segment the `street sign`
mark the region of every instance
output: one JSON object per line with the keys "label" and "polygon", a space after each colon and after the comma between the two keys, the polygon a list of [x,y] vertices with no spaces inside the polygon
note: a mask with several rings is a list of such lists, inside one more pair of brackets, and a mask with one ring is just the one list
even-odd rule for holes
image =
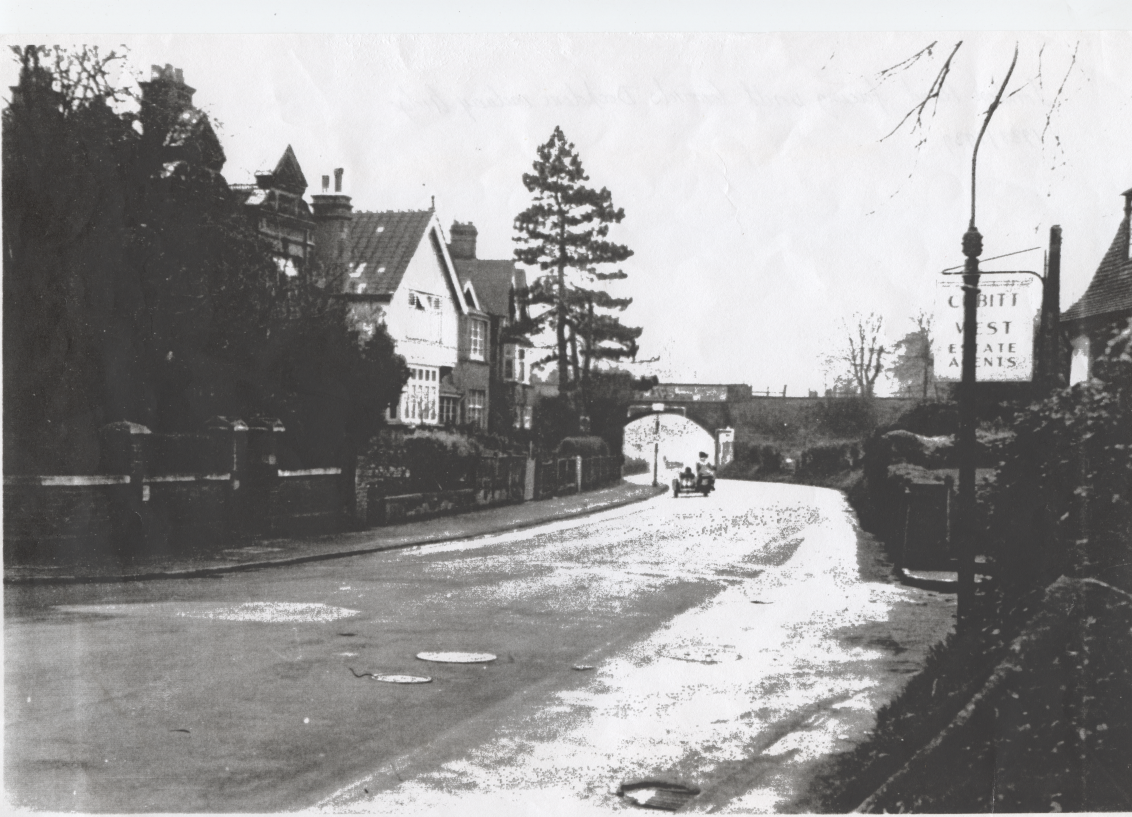
{"label": "street sign", "polygon": [[[1023,382],[1032,379],[1035,320],[1041,300],[1041,280],[1029,275],[1004,275],[984,274],[980,277],[977,322],[976,380],[980,382]],[[951,276],[939,282],[936,294],[933,347],[935,376],[938,381],[957,382],[961,379],[963,327],[963,300],[962,277]]]}

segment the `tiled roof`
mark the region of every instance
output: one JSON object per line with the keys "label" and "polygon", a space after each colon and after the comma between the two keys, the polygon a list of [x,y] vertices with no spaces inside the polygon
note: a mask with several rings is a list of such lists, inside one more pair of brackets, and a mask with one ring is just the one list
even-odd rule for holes
{"label": "tiled roof", "polygon": [[471,281],[482,309],[492,315],[508,317],[510,312],[510,294],[516,272],[515,262],[502,260],[452,259],[461,282]]}
{"label": "tiled roof", "polygon": [[349,233],[349,256],[352,261],[352,272],[361,269],[361,274],[351,280],[366,283],[365,294],[392,295],[399,286],[410,261],[419,246],[433,215],[433,210],[414,211],[354,212]]}
{"label": "tiled roof", "polygon": [[1077,321],[1092,317],[1132,312],[1132,261],[1129,257],[1130,217],[1126,214],[1119,227],[1115,237],[1083,296],[1061,316],[1062,322]]}

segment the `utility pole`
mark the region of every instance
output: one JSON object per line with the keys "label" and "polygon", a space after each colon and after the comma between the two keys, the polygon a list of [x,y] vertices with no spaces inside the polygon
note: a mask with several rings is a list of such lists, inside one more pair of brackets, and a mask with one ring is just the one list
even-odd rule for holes
{"label": "utility pole", "polygon": [[959,424],[956,445],[959,462],[959,478],[957,502],[958,568],[957,630],[961,633],[970,630],[973,625],[973,606],[975,598],[975,573],[979,539],[976,523],[975,467],[977,450],[976,371],[977,318],[980,277],[979,258],[982,252],[982,237],[976,226],[976,174],[978,150],[990,120],[999,105],[1017,61],[1018,49],[1016,45],[1012,62],[995,99],[988,108],[973,150],[971,169],[971,208],[969,224],[961,242],[965,259],[963,278],[964,309],[961,375],[958,397]]}

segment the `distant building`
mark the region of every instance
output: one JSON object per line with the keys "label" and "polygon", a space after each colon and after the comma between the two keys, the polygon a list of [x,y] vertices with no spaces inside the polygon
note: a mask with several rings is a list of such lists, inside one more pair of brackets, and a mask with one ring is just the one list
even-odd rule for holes
{"label": "distant building", "polygon": [[1110,247],[1100,263],[1084,295],[1061,316],[1061,327],[1070,340],[1071,352],[1069,378],[1070,384],[1085,381],[1092,375],[1093,365],[1099,355],[1103,353],[1109,341],[1127,327],[1132,316],[1132,260],[1130,256],[1130,222],[1132,218],[1132,188],[1122,194],[1125,200],[1122,220]]}
{"label": "distant building", "polygon": [[250,220],[272,246],[280,271],[290,278],[296,276],[307,267],[312,256],[316,223],[311,209],[303,197],[308,184],[292,148],[289,144],[273,170],[256,172],[256,184],[232,184],[231,189],[248,211]]}
{"label": "distant building", "polygon": [[526,316],[526,274],[510,260],[489,260],[476,258],[477,230],[473,224],[453,222],[450,232],[449,252],[457,271],[468,312],[464,319],[465,328],[460,335],[467,340],[461,351],[461,362],[454,375],[454,385],[469,394],[483,390],[487,398],[482,415],[475,409],[483,427],[495,432],[503,432],[511,428],[531,429],[535,396],[530,381],[529,341],[508,336],[508,329]]}
{"label": "distant building", "polygon": [[147,150],[156,150],[162,162],[161,174],[165,178],[180,175],[190,169],[204,169],[222,182],[220,174],[226,159],[223,149],[207,115],[193,105],[194,89],[184,83],[183,70],[167,64],[163,67],[155,65],[151,66],[151,80],[138,83],[142,91],[139,117],[142,128],[142,140]]}

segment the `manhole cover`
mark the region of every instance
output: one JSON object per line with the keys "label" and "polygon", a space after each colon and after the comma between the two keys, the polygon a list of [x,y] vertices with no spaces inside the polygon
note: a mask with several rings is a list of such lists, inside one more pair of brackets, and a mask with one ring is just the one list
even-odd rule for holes
{"label": "manhole cover", "polygon": [[400,684],[419,684],[432,682],[432,677],[401,674],[376,674],[368,672],[358,672],[351,667],[348,668],[356,678],[369,678],[375,681]]}
{"label": "manhole cover", "polygon": [[618,790],[618,795],[638,807],[675,812],[700,793],[699,788],[663,781],[640,781],[622,784]]}
{"label": "manhole cover", "polygon": [[422,652],[415,655],[418,659],[431,662],[444,663],[486,663],[496,660],[497,656],[489,653],[455,652]]}

